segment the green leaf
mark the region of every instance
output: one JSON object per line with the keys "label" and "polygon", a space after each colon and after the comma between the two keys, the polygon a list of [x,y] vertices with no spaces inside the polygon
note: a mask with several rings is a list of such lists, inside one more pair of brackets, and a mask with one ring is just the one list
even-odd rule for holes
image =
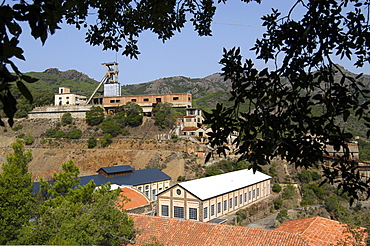
{"label": "green leaf", "polygon": [[22,81],[17,81],[17,86],[20,91],[25,98],[31,103],[33,102],[33,97],[31,93],[28,89],[24,84]]}

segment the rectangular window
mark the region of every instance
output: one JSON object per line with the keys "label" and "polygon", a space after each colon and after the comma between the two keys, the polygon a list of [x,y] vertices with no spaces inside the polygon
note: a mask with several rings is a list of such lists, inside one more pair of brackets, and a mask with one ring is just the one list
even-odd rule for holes
{"label": "rectangular window", "polygon": [[156,199],[156,189],[153,189],[152,192],[152,200],[155,201]]}
{"label": "rectangular window", "polygon": [[247,193],[244,193],[244,202],[247,202]]}
{"label": "rectangular window", "polygon": [[120,103],[120,100],[116,100],[116,103]]}
{"label": "rectangular window", "polygon": [[187,122],[191,122],[191,118],[187,118],[186,121]]}
{"label": "rectangular window", "polygon": [[187,135],[187,132],[183,132],[183,135]]}
{"label": "rectangular window", "polygon": [[232,208],[232,198],[230,198],[229,201],[229,208]]}
{"label": "rectangular window", "polygon": [[260,194],[260,191],[258,187],[257,189],[257,196],[261,195]]}
{"label": "rectangular window", "polygon": [[143,100],[144,102],[148,102],[149,100],[149,98],[144,98]]}
{"label": "rectangular window", "polygon": [[215,206],[213,205],[211,205],[211,216],[214,216],[215,210]]}
{"label": "rectangular window", "polygon": [[252,193],[252,198],[255,198],[255,188]]}
{"label": "rectangular window", "polygon": [[221,202],[218,202],[217,208],[217,212],[220,213],[221,213]]}
{"label": "rectangular window", "polygon": [[227,200],[224,200],[224,211],[227,210]]}
{"label": "rectangular window", "polygon": [[195,135],[195,132],[190,132],[190,135]]}
{"label": "rectangular window", "polygon": [[131,99],[131,102],[136,102],[138,100],[134,99]]}
{"label": "rectangular window", "polygon": [[110,100],[110,103],[115,103],[115,100]]}
{"label": "rectangular window", "polygon": [[250,190],[249,192],[249,200],[251,200],[252,199],[251,192]]}
{"label": "rectangular window", "polygon": [[241,205],[242,203],[242,195],[240,195],[239,202]]}
{"label": "rectangular window", "polygon": [[149,191],[145,191],[145,194],[148,198],[149,196]]}
{"label": "rectangular window", "polygon": [[196,220],[197,220],[197,208],[189,208],[189,219]]}
{"label": "rectangular window", "polygon": [[182,207],[174,206],[174,218],[177,218],[184,219],[184,207]]}
{"label": "rectangular window", "polygon": [[179,100],[179,97],[173,97],[173,100]]}
{"label": "rectangular window", "polygon": [[168,217],[169,215],[169,206],[167,205],[161,205],[161,215],[164,216]]}
{"label": "rectangular window", "polygon": [[206,207],[205,206],[203,214],[203,218],[206,219],[208,216],[208,208]]}
{"label": "rectangular window", "polygon": [[237,206],[237,196],[235,196],[234,201],[234,206]]}

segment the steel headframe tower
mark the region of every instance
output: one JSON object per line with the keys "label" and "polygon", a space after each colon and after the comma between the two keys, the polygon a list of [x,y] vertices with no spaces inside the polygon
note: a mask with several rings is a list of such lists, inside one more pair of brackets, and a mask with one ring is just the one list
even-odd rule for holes
{"label": "steel headframe tower", "polygon": [[118,81],[118,72],[119,74],[118,68],[118,64],[117,62],[113,62],[111,63],[102,63],[102,64],[106,69],[106,73],[97,87],[92,94],[87,102],[87,104],[89,104],[94,96],[101,86],[103,83],[104,85],[104,97],[108,97],[121,96],[121,89],[120,84]]}

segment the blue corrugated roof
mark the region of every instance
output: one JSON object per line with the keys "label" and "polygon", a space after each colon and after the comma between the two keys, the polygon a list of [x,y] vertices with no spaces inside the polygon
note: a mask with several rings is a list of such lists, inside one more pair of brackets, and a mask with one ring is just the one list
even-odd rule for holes
{"label": "blue corrugated roof", "polygon": [[108,174],[118,173],[123,172],[134,171],[134,169],[129,165],[123,165],[119,166],[105,167],[103,167],[101,168],[97,171],[102,170]]}
{"label": "blue corrugated roof", "polygon": [[168,175],[156,168],[147,169],[136,170],[132,173],[127,175],[108,177],[100,174],[80,177],[80,184],[83,185],[87,184],[92,178],[98,187],[99,186],[109,182],[112,184],[123,185],[137,185],[155,182],[167,180],[172,179]]}
{"label": "blue corrugated roof", "polygon": [[[172,178],[160,170],[156,168],[151,168],[149,169],[135,170],[131,174],[109,177],[107,177],[101,174],[86,176],[80,177],[80,185],[85,185],[91,181],[89,180],[94,180],[96,186],[100,186],[109,182],[112,184],[123,185],[138,185],[168,180]],[[34,182],[33,191],[35,193],[39,192],[40,186],[40,182]]]}

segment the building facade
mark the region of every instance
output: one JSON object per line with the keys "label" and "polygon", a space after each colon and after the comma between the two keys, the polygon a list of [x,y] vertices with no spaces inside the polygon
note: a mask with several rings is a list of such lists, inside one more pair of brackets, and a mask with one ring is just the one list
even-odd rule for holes
{"label": "building facade", "polygon": [[156,168],[144,169],[138,170],[134,170],[130,165],[125,165],[121,166],[104,167],[99,169],[97,175],[93,175],[80,177],[80,184],[84,185],[93,180],[98,187],[109,182],[116,188],[121,188],[125,186],[130,186],[134,188],[142,193],[151,201],[155,201],[158,193],[170,187],[171,177],[166,174],[160,170]]}
{"label": "building facade", "polygon": [[240,170],[234,172],[213,176],[195,180],[179,183],[162,192],[157,195],[158,205],[157,215],[165,217],[185,219],[207,222],[235,211],[256,201],[267,197],[271,194],[270,187],[270,183],[271,177],[260,172],[253,173],[253,170]]}
{"label": "building facade", "polygon": [[124,105],[128,102],[131,102],[137,104],[142,107],[144,113],[150,113],[155,106],[159,103],[171,103],[175,107],[190,108],[192,104],[192,98],[191,94],[187,93],[181,94],[172,94],[150,95],[124,96],[110,97],[104,97],[103,101],[103,105],[107,112],[107,113],[114,112],[117,107]]}
{"label": "building facade", "polygon": [[54,105],[58,106],[73,105],[85,105],[87,100],[86,96],[81,95],[77,94],[71,93],[69,88],[65,87],[59,87],[59,93],[54,95]]}

